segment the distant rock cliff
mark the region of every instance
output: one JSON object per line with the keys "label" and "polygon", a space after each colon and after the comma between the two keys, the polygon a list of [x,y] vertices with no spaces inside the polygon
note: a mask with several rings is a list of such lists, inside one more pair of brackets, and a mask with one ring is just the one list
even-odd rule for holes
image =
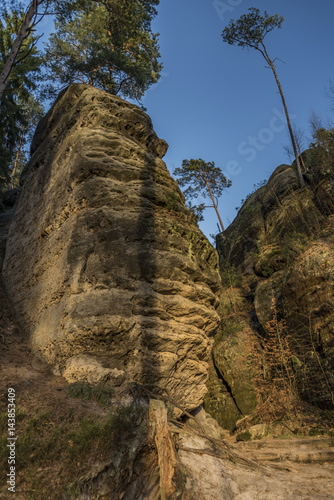
{"label": "distant rock cliff", "polygon": [[217,311],[220,288],[217,253],[200,231],[185,208],[184,199],[176,183],[170,176],[162,159],[167,150],[167,144],[154,133],[150,118],[138,107],[87,85],[72,85],[60,94],[55,104],[39,124],[32,145],[32,158],[22,174],[22,188],[9,235],[3,273],[8,292],[31,339],[33,348],[71,382],[77,380],[105,383],[116,386],[133,380],[143,384],[155,384],[170,390],[174,398],[189,409],[197,407],[204,399],[212,340],[220,321]]}

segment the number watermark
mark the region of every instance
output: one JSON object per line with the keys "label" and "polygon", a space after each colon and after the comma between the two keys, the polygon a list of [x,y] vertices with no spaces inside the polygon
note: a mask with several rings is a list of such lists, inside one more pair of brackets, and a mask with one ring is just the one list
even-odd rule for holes
{"label": "number watermark", "polygon": [[16,416],[15,393],[15,389],[11,388],[8,388],[8,433],[7,442],[8,454],[8,458],[7,462],[9,467],[7,475],[7,480],[8,490],[15,494],[16,478],[16,439],[17,441],[16,432]]}

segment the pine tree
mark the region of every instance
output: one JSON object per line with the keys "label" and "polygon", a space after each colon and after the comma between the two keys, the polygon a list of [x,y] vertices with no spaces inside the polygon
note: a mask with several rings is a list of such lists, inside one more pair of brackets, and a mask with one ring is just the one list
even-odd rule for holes
{"label": "pine tree", "polygon": [[[223,190],[231,186],[231,181],[227,179],[219,167],[216,167],[214,162],[206,162],[202,158],[198,159],[183,160],[182,165],[174,170],[174,175],[179,176],[178,182],[181,187],[188,186],[184,193],[186,199],[197,198],[199,194],[205,198],[209,196],[210,197],[217,215],[220,225],[222,231],[224,231],[224,227],[218,208],[218,199],[222,194]],[[193,211],[201,216],[204,209],[209,208],[201,204],[199,206],[191,207]]]}
{"label": "pine tree", "polygon": [[[22,44],[18,56],[18,63],[13,67],[4,92],[0,101],[0,188],[8,185],[11,174],[10,170],[15,160],[20,143],[22,148],[26,135],[31,129],[32,123],[31,119],[33,114],[30,106],[33,102],[36,107],[36,99],[33,94],[37,87],[37,81],[41,60],[37,50],[34,46],[34,34],[29,34]],[[15,39],[26,13],[17,4],[11,11],[4,9],[0,18],[0,71],[5,65]]]}
{"label": "pine tree", "polygon": [[[121,0],[79,0],[66,5],[57,17],[55,34],[51,35],[46,49],[45,60],[49,76],[63,87],[73,82],[84,82],[113,94],[118,94],[125,97],[139,100],[150,86],[158,81],[160,71],[162,67],[158,60],[160,56],[157,39],[158,35],[151,32],[151,22],[156,13],[155,7],[160,0],[129,0],[125,2]],[[49,93],[54,94],[59,91],[60,87],[50,86]]]}
{"label": "pine tree", "polygon": [[32,0],[26,13],[24,11],[23,5],[15,0],[10,1],[10,7],[8,7],[6,0],[3,0],[0,13],[3,18],[7,18],[9,10],[13,12],[21,12],[20,23],[16,25],[16,30],[12,37],[11,44],[1,67],[0,72],[0,99],[1,99],[10,79],[12,71],[22,58],[22,52],[33,49],[36,41],[36,37],[31,36],[34,28],[45,14],[47,9],[41,14],[37,11],[42,4],[47,5],[53,2],[57,3],[57,0]]}
{"label": "pine tree", "polygon": [[292,128],[285,99],[275,66],[275,60],[270,57],[264,42],[266,35],[276,28],[281,28],[284,18],[276,14],[270,17],[265,10],[263,17],[260,14],[260,10],[256,8],[249,8],[249,14],[243,15],[236,21],[232,19],[222,33],[223,41],[231,45],[237,45],[243,48],[252,48],[256,50],[261,54],[272,71],[279,91],[286,117],[289,132],[296,161],[297,169],[301,186],[305,184],[302,174],[297,147]]}

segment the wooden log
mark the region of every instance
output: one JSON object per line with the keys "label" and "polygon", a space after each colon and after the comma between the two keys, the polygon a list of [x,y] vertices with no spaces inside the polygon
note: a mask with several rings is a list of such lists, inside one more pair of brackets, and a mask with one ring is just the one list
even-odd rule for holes
{"label": "wooden log", "polygon": [[172,481],[174,474],[176,463],[176,458],[173,443],[169,432],[167,418],[167,409],[165,404],[163,401],[155,400],[150,400],[149,416],[153,435],[158,455],[158,460],[160,480],[160,492],[161,500],[167,500],[175,490]]}

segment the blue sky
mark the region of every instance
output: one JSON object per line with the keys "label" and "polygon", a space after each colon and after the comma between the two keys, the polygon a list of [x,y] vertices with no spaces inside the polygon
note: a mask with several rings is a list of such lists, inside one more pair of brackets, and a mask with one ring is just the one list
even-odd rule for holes
{"label": "blue sky", "polygon": [[[148,91],[144,98],[143,103],[152,119],[157,134],[168,142],[169,150],[164,159],[170,172],[181,165],[183,159],[202,158],[206,161],[214,161],[232,181],[232,187],[225,191],[219,202],[219,208],[225,227],[231,223],[237,213],[235,209],[258,182],[269,177],[278,164],[290,162],[282,146],[289,143],[281,102],[273,76],[259,53],[222,43],[221,32],[230,19],[236,19],[247,12],[249,7],[257,7],[262,11],[267,10],[270,15],[277,13],[285,18],[281,29],[273,31],[266,39],[269,54],[280,59],[277,63],[277,69],[290,113],[296,125],[304,130],[306,137],[310,137],[309,117],[313,109],[325,119],[334,118],[326,91],[330,77],[334,81],[333,55],[334,39],[334,0],[273,0],[269,2],[264,0],[160,0],[159,13],[153,24],[153,30],[160,33],[160,48],[164,67],[160,81]],[[205,221],[199,224],[206,236],[217,233],[217,220],[214,210],[210,208],[205,211]],[[44,19],[39,29],[46,33],[50,30],[51,19]],[[306,138],[305,147],[310,142]]]}
{"label": "blue sky", "polygon": [[[206,161],[214,161],[232,181],[232,187],[225,191],[219,202],[219,207],[225,227],[229,225],[237,213],[235,209],[256,184],[269,176],[278,165],[290,162],[282,146],[289,143],[281,102],[271,70],[267,69],[261,55],[255,51],[246,50],[223,43],[220,34],[230,19],[237,19],[251,7],[258,7],[262,12],[266,9],[270,15],[277,13],[285,18],[282,28],[269,34],[266,40],[269,54],[280,59],[277,63],[277,69],[290,113],[296,125],[304,130],[306,137],[310,137],[309,121],[312,108],[325,119],[334,118],[326,91],[330,77],[334,81],[333,55],[334,41],[334,2],[330,0],[320,0],[316,2],[308,0],[220,0],[161,0],[158,15],[152,28],[160,33],[160,47],[164,68],[159,83],[148,91],[143,102],[158,134],[168,142],[169,150],[164,159],[170,172],[181,165],[183,159],[202,158]],[[205,235],[217,233],[217,219],[212,208],[205,211],[205,221],[199,224]],[[306,138],[305,147],[310,142]]]}

